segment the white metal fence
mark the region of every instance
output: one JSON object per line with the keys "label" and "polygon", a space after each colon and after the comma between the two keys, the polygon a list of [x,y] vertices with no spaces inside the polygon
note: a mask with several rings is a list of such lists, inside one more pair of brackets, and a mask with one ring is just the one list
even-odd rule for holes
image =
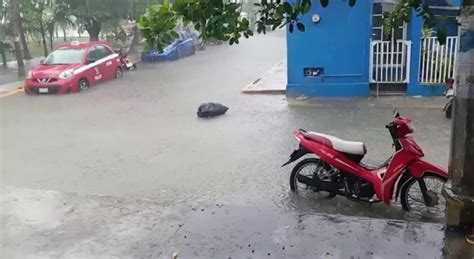
{"label": "white metal fence", "polygon": [[408,83],[409,79],[410,71],[411,45],[411,41],[401,40],[395,41],[371,41],[370,70],[369,69],[370,77],[370,82],[375,83]]}
{"label": "white metal fence", "polygon": [[456,65],[455,67],[457,52],[457,42],[458,44],[457,36],[447,37],[446,45],[441,45],[438,41],[436,37],[421,38],[420,68],[419,75],[419,82],[425,84],[436,84],[445,83],[446,79],[450,78],[454,78]]}

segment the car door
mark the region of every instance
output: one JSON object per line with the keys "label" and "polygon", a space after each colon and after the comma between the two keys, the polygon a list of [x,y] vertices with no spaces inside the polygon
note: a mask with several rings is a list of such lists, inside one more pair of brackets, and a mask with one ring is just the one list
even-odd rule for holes
{"label": "car door", "polygon": [[100,69],[103,76],[103,80],[109,80],[113,78],[114,78],[117,67],[116,63],[113,59],[112,55],[115,55],[115,53],[107,47],[103,45],[96,45],[95,47],[98,52],[99,57],[99,61],[98,59]]}
{"label": "car door", "polygon": [[95,47],[91,46],[88,50],[88,53],[86,57],[86,64],[82,67],[77,70],[81,72],[81,77],[86,77],[90,85],[94,85],[102,81],[103,80],[102,69],[98,61],[99,61],[100,57],[99,53]]}
{"label": "car door", "polygon": [[189,53],[189,55],[195,54],[194,53],[195,48],[194,44],[194,40],[191,34],[192,33],[186,32],[187,36],[186,42]]}
{"label": "car door", "polygon": [[188,33],[184,31],[183,33],[182,31],[182,39],[183,37],[182,45],[183,51],[187,57],[188,56],[192,53],[192,41]]}
{"label": "car door", "polygon": [[177,40],[176,49],[177,47],[177,52],[178,52],[180,56],[184,56],[185,55],[184,42],[184,38],[182,32],[178,32],[179,36]]}

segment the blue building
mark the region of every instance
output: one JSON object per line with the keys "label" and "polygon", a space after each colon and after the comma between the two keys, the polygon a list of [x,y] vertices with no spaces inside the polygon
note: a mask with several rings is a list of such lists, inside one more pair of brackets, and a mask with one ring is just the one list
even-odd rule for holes
{"label": "blue building", "polygon": [[[305,25],[305,32],[295,31],[287,33],[288,80],[287,87],[287,97],[305,96],[314,97],[363,97],[379,91],[404,94],[412,96],[417,95],[427,96],[440,95],[445,90],[444,83],[447,78],[455,78],[455,58],[457,50],[457,25],[453,23],[443,24],[447,29],[448,37],[445,45],[440,45],[433,32],[423,30],[423,21],[413,13],[409,23],[396,25],[390,36],[384,33],[381,22],[383,13],[392,9],[398,1],[394,0],[359,0],[353,8],[349,6],[348,1],[338,0],[330,2],[328,7],[323,8],[318,0],[313,0],[311,11],[303,16],[302,21]],[[457,18],[461,0],[424,0],[430,6],[434,14]]]}

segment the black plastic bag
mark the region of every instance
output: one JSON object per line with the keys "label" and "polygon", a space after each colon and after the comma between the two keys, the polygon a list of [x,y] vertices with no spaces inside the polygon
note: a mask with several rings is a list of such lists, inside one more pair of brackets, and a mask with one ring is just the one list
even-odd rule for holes
{"label": "black plastic bag", "polygon": [[212,117],[220,115],[227,113],[226,112],[229,108],[223,105],[222,104],[209,102],[210,103],[204,103],[199,106],[197,114],[199,118],[205,118]]}

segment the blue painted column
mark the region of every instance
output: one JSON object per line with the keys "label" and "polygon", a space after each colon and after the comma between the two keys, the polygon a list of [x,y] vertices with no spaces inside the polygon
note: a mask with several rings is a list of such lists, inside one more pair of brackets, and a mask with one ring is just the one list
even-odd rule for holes
{"label": "blue painted column", "polygon": [[416,16],[415,12],[412,12],[412,18],[408,25],[408,39],[412,41],[411,50],[410,70],[410,74],[409,81],[407,89],[407,96],[415,96],[419,95],[424,96],[437,96],[442,95],[445,90],[445,84],[437,85],[423,85],[419,83],[420,59],[422,34],[423,22],[422,18]]}

